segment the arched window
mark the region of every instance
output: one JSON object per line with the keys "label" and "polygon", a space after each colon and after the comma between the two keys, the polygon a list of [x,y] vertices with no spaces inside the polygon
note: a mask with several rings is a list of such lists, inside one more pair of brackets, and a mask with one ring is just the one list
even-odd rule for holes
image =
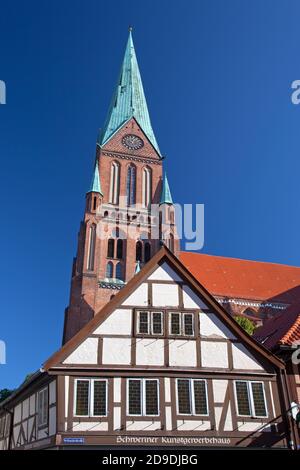
{"label": "arched window", "polygon": [[117,242],[117,257],[118,259],[122,259],[123,257],[123,241],[122,239],[118,239]]}
{"label": "arched window", "polygon": [[110,185],[109,202],[112,204],[118,204],[119,202],[119,191],[120,171],[120,166],[118,162],[113,162],[111,166]]}
{"label": "arched window", "polygon": [[108,240],[107,257],[110,258],[114,258],[114,245],[115,243],[114,239],[110,239]]}
{"label": "arched window", "polygon": [[143,169],[143,178],[142,201],[143,207],[149,208],[147,207],[149,207],[151,203],[152,193],[152,173],[150,168],[147,167]]}
{"label": "arched window", "polygon": [[123,280],[123,270],[122,263],[120,262],[118,262],[116,266],[116,278],[119,280]]}
{"label": "arched window", "polygon": [[136,168],[133,164],[128,167],[127,174],[126,192],[127,200],[127,204],[128,206],[135,205],[136,201]]}
{"label": "arched window", "polygon": [[113,278],[113,264],[110,260],[107,264],[106,269],[106,278],[110,278],[109,279]]}
{"label": "arched window", "polygon": [[91,271],[95,270],[94,269],[94,259],[95,253],[96,233],[96,225],[93,224],[90,228],[89,235],[89,241],[88,258],[87,269]]}
{"label": "arched window", "polygon": [[136,261],[142,261],[142,242],[140,241],[139,240],[136,244]]}
{"label": "arched window", "polygon": [[97,208],[97,198],[98,197],[94,196],[93,201],[93,210],[95,211]]}
{"label": "arched window", "polygon": [[174,252],[174,235],[171,233],[170,232],[169,239],[169,248],[171,252]]}
{"label": "arched window", "polygon": [[150,260],[151,256],[151,246],[149,242],[146,242],[144,246],[144,258],[145,262],[148,262]]}

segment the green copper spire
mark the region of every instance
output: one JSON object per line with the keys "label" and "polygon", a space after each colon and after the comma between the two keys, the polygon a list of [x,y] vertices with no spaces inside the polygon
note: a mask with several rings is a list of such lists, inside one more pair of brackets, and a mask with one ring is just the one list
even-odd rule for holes
{"label": "green copper spire", "polygon": [[96,162],[94,172],[93,178],[88,193],[91,192],[95,192],[100,194],[103,195],[100,182],[99,173],[98,162]]}
{"label": "green copper spire", "polygon": [[173,202],[171,194],[167,177],[166,172],[164,175],[162,190],[160,202],[160,204],[173,204]]}
{"label": "green copper spire", "polygon": [[100,133],[98,140],[98,144],[102,146],[112,137],[114,133],[130,119],[134,117],[149,140],[160,156],[161,156],[159,148],[152,128],[141,78],[130,28],[129,36],[121,69],[119,79],[113,97],[106,121],[104,126]]}

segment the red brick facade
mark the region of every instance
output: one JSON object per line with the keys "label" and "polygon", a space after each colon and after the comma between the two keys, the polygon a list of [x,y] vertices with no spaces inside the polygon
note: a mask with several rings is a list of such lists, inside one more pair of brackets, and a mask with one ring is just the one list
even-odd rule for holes
{"label": "red brick facade", "polygon": [[[141,266],[147,261],[147,257],[152,256],[158,251],[163,241],[175,254],[179,255],[179,241],[176,234],[174,208],[168,204],[159,205],[162,188],[163,169],[162,160],[133,117],[102,147],[97,146],[96,153],[96,160],[98,164],[102,194],[94,191],[87,194],[84,218],[81,224],[78,241],[78,251],[73,265],[69,306],[65,312],[64,338],[63,343],[67,341],[89,321],[135,273],[137,266],[137,241],[141,243],[141,253],[140,262]],[[151,172],[151,203],[160,208],[161,216],[149,212],[149,208],[143,207],[142,195],[143,191],[143,171],[146,166]],[[126,203],[128,165],[134,165],[136,170],[135,198],[136,205],[129,207]],[[111,169],[114,161],[119,167],[119,203],[113,205],[110,200],[111,184]],[[143,147],[136,150],[130,150],[123,145],[122,138],[130,133],[141,138],[143,142]],[[108,281],[107,270],[107,263],[112,263],[114,274],[110,277],[115,278],[117,266],[120,262],[123,283]],[[91,229],[93,225],[97,227],[95,244],[93,250],[93,266],[90,265]],[[125,237],[122,242],[122,256],[117,256],[117,247],[118,239]],[[108,253],[108,239],[114,240],[114,253]],[[174,237],[174,242],[170,242],[170,232]],[[148,254],[146,257],[145,244],[148,244]],[[167,226],[166,236],[161,234]]]}

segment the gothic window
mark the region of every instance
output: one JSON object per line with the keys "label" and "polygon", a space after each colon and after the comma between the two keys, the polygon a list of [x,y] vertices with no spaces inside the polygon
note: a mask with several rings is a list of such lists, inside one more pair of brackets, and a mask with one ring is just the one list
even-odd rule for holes
{"label": "gothic window", "polygon": [[106,269],[106,278],[110,278],[109,279],[113,278],[113,264],[110,260],[107,264]]}
{"label": "gothic window", "polygon": [[171,252],[174,252],[174,235],[171,233],[170,232],[169,239],[169,248]]}
{"label": "gothic window", "polygon": [[127,415],[144,416],[155,416],[159,415],[158,385],[159,384],[157,379],[128,379],[127,388]]}
{"label": "gothic window", "polygon": [[142,201],[143,207],[148,208],[150,208],[149,207],[151,203],[152,193],[152,173],[150,168],[147,167],[143,169],[142,181],[143,179],[142,192],[143,190],[142,197]]}
{"label": "gothic window", "polygon": [[120,166],[118,162],[113,162],[111,166],[110,185],[109,202],[112,204],[118,204],[119,202],[119,191],[120,171]]}
{"label": "gothic window", "polygon": [[177,394],[178,414],[191,415],[207,415],[208,413],[207,397],[206,382],[205,380],[191,379],[177,379]]}
{"label": "gothic window", "polygon": [[151,256],[151,246],[149,242],[146,242],[144,246],[144,258],[145,262],[148,262],[150,260]]}
{"label": "gothic window", "polygon": [[118,262],[116,266],[116,278],[120,280],[123,280],[123,267],[121,262]]}
{"label": "gothic window", "polygon": [[93,271],[94,269],[94,259],[95,253],[96,233],[96,225],[93,224],[90,228],[89,239],[88,261],[88,262],[87,266],[88,270]]}
{"label": "gothic window", "polygon": [[117,242],[117,257],[118,259],[122,259],[123,257],[123,241],[122,239],[118,239]]}
{"label": "gothic window", "polygon": [[95,211],[97,207],[97,198],[98,197],[94,196],[93,201],[93,210]]}
{"label": "gothic window", "polygon": [[128,165],[127,175],[126,192],[127,200],[127,204],[128,206],[135,205],[136,201],[136,168],[134,165],[130,165],[129,167]]}
{"label": "gothic window", "polygon": [[235,392],[238,411],[238,415],[241,416],[262,417],[266,417],[267,413],[265,397],[264,386],[263,382],[235,381]]}
{"label": "gothic window", "polygon": [[114,249],[115,241],[114,239],[110,239],[108,240],[107,257],[110,258],[114,258]]}
{"label": "gothic window", "polygon": [[142,243],[141,241],[137,241],[136,246],[136,261],[140,261],[141,263],[142,259]]}
{"label": "gothic window", "polygon": [[107,416],[107,380],[91,379],[77,379],[75,383],[74,411],[75,416],[83,416],[87,417],[92,416]]}

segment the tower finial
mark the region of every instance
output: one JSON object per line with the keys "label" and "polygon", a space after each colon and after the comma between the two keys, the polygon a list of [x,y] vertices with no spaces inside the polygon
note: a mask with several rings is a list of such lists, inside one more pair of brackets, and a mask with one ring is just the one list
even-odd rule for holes
{"label": "tower finial", "polygon": [[130,24],[129,28],[129,32],[132,32],[133,30],[133,28]]}

